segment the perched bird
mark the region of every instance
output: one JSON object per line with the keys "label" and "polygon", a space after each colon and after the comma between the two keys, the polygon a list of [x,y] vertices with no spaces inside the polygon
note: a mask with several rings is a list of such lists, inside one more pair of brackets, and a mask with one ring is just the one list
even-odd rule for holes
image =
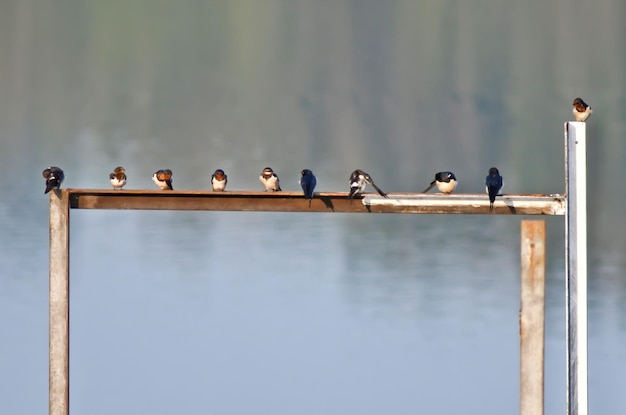
{"label": "perched bird", "polygon": [[121,190],[126,183],[127,179],[124,168],[118,165],[114,170],[109,176],[111,184],[114,190]]}
{"label": "perched bird", "polygon": [[451,194],[454,190],[457,184],[457,180],[453,172],[448,171],[436,173],[435,178],[430,184],[422,193],[426,193],[427,192],[436,185],[439,191],[445,194]]}
{"label": "perched bird", "polygon": [[157,186],[162,190],[173,190],[172,181],[172,174],[173,176],[172,170],[166,169],[164,170],[159,170],[153,174],[152,179]]}
{"label": "perched bird", "polygon": [[260,177],[260,181],[262,182],[266,189],[266,191],[282,191],[279,184],[279,179],[275,172],[269,167],[264,168]]}
{"label": "perched bird", "polygon": [[221,169],[217,169],[213,174],[211,177],[211,182],[213,191],[224,191],[226,187],[227,183],[227,176],[223,170]]}
{"label": "perched bird", "polygon": [[314,189],[316,185],[316,178],[313,174],[311,170],[305,169],[301,171],[301,178],[299,182],[301,186],[305,197],[308,201],[310,208],[311,202],[313,195]]}
{"label": "perched bird", "polygon": [[590,106],[585,103],[581,98],[578,97],[573,100],[573,109],[572,111],[577,122],[585,122],[589,117],[593,111],[591,110]]}
{"label": "perched bird", "polygon": [[42,171],[42,175],[46,180],[46,186],[44,194],[47,194],[50,190],[55,189],[59,189],[61,184],[64,179],[64,172],[60,168],[55,166],[51,166]]}
{"label": "perched bird", "polygon": [[501,191],[503,187],[503,179],[500,175],[498,169],[494,167],[491,167],[485,181],[486,187],[486,192],[488,193],[490,202],[490,212],[493,212],[494,204],[497,195],[501,195]]}
{"label": "perched bird", "polygon": [[364,192],[367,184],[371,184],[380,195],[387,198],[387,194],[380,189],[373,181],[371,177],[366,173],[359,168],[351,173],[349,180],[350,189],[349,196],[350,200],[357,194]]}

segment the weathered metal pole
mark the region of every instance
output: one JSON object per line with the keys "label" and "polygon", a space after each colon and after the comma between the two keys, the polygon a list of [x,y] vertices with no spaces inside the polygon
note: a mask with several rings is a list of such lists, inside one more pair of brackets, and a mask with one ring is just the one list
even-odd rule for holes
{"label": "weathered metal pole", "polygon": [[567,203],[565,224],[566,244],[566,317],[567,365],[567,415],[588,415],[587,366],[587,242],[586,169],[586,124],[582,122],[567,122],[565,126],[565,172]]}
{"label": "weathered metal pole", "polygon": [[49,415],[69,415],[69,410],[69,217],[70,211],[69,194],[68,190],[55,190],[50,193],[50,248],[49,283]]}
{"label": "weathered metal pole", "polygon": [[520,415],[544,415],[544,351],[545,329],[545,268],[546,254],[545,241],[546,235],[545,220],[523,220],[521,224],[521,287],[520,320]]}

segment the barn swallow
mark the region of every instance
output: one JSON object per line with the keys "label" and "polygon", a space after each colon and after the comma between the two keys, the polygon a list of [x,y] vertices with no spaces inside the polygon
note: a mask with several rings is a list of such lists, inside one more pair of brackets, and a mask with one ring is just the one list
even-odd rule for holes
{"label": "barn swallow", "polygon": [[316,178],[313,174],[311,170],[305,169],[301,171],[301,178],[299,182],[303,190],[304,196],[308,201],[310,208],[311,202],[313,195],[314,189],[316,185]]}
{"label": "barn swallow", "polygon": [[380,189],[373,181],[371,177],[366,173],[359,168],[351,173],[349,180],[350,190],[349,194],[349,198],[352,199],[356,195],[360,193],[364,192],[367,184],[371,184],[380,195],[387,198],[387,194]]}
{"label": "barn swallow", "polygon": [[173,190],[172,181],[172,174],[173,176],[172,170],[166,169],[164,170],[159,170],[153,174],[152,179],[157,186],[162,190]]}
{"label": "barn swallow", "polygon": [[113,172],[109,174],[110,182],[114,190],[121,190],[126,183],[127,177],[125,174],[125,169],[120,166],[115,168]]}
{"label": "barn swallow", "polygon": [[573,107],[572,111],[577,122],[585,122],[589,117],[593,111],[591,110],[590,106],[585,103],[581,98],[577,97],[573,102]]}
{"label": "barn swallow", "polygon": [[262,182],[266,189],[266,191],[282,191],[279,184],[279,179],[275,172],[269,167],[264,168],[260,177],[260,181]]}
{"label": "barn swallow", "polygon": [[486,188],[486,192],[488,193],[490,202],[490,212],[493,212],[494,204],[497,195],[501,195],[501,191],[503,187],[503,179],[500,175],[498,169],[494,167],[489,169],[489,173],[485,180]]}
{"label": "barn swallow", "polygon": [[42,172],[43,177],[46,179],[46,186],[44,194],[47,194],[50,190],[55,189],[59,189],[61,184],[64,179],[64,172],[60,168],[55,166],[51,166]]}
{"label": "barn swallow", "polygon": [[435,178],[430,184],[422,193],[426,193],[427,192],[436,185],[439,191],[445,194],[451,194],[454,190],[457,184],[457,180],[453,172],[448,171],[436,173]]}
{"label": "barn swallow", "polygon": [[226,187],[227,183],[227,176],[223,170],[221,169],[220,169],[215,170],[215,171],[211,177],[211,182],[213,190],[214,191],[224,191]]}

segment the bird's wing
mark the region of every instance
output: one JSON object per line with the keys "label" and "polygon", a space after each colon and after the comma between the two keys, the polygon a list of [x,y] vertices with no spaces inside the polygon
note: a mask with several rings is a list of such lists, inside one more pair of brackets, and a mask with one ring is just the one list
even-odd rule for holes
{"label": "bird's wing", "polygon": [[426,193],[436,185],[436,180],[433,180],[426,189],[423,190],[422,193]]}
{"label": "bird's wing", "polygon": [[388,197],[386,193],[381,190],[371,179],[370,182],[375,189],[382,197],[386,198]]}

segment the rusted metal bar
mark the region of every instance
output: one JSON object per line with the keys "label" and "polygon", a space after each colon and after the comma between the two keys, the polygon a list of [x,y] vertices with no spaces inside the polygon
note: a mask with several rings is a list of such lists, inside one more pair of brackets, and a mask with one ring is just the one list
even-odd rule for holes
{"label": "rusted metal bar", "polygon": [[569,122],[564,124],[565,142],[565,156],[567,204],[565,224],[566,244],[566,291],[567,391],[567,415],[588,415],[588,383],[587,328],[587,232],[586,149],[586,122]]}
{"label": "rusted metal bar", "polygon": [[[313,212],[360,213],[415,213],[438,214],[446,213],[467,214],[489,214],[489,201],[485,194],[468,194],[450,195],[414,193],[390,193],[388,199],[375,194],[367,194],[350,201],[347,192],[326,192],[316,193],[310,207],[301,192],[262,192],[240,191],[215,192],[207,191],[168,191],[75,189],[63,189],[69,193],[71,209],[118,209],[238,211]],[[495,207],[495,213],[502,214],[545,215],[563,215],[565,211],[565,198],[561,195],[516,195],[512,194],[498,197]]]}
{"label": "rusted metal bar", "polygon": [[69,200],[69,192],[65,191],[55,190],[50,192],[50,248],[49,283],[49,415],[69,415],[69,410],[69,217],[70,213]]}
{"label": "rusted metal bar", "polygon": [[521,284],[520,321],[520,415],[544,415],[544,351],[545,329],[545,285],[546,237],[545,220],[522,220],[521,225]]}

